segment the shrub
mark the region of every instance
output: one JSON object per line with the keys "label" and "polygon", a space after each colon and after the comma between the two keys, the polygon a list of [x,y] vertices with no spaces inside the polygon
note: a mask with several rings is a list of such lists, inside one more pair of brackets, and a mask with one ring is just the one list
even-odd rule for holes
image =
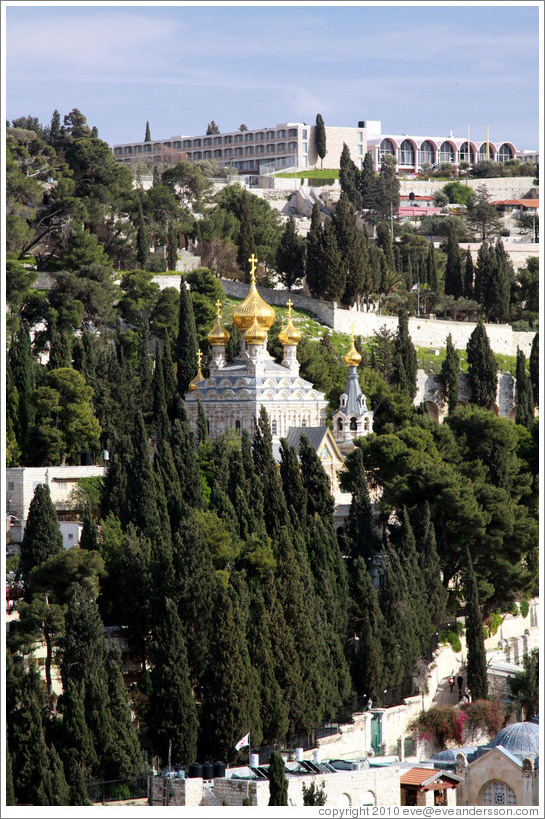
{"label": "shrub", "polygon": [[486,621],[488,636],[493,636],[497,633],[498,629],[503,621],[501,614],[494,612],[489,615]]}
{"label": "shrub", "polygon": [[484,730],[490,738],[494,737],[506,724],[510,715],[510,710],[501,702],[497,699],[479,700],[462,705],[461,711],[466,715],[468,729],[477,729]]}
{"label": "shrub", "polygon": [[529,602],[526,600],[522,600],[519,605],[520,609],[520,613],[521,617],[525,618],[528,616],[529,610]]}
{"label": "shrub", "polygon": [[462,649],[460,640],[458,635],[455,631],[449,630],[444,630],[439,632],[438,638],[439,642],[444,644],[449,643],[455,653],[459,653]]}
{"label": "shrub", "polygon": [[460,746],[463,742],[463,727],[468,718],[463,710],[452,707],[434,707],[422,713],[410,723],[409,729],[417,732],[420,739],[431,741],[438,745],[440,749],[444,750],[449,742],[455,742]]}

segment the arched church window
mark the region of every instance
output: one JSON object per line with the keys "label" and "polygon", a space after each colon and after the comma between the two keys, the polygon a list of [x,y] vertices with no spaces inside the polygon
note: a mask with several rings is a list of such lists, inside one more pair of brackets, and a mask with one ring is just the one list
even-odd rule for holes
{"label": "arched church window", "polygon": [[273,420],[271,424],[271,430],[273,435],[276,435],[277,433],[277,424],[276,420]]}
{"label": "arched church window", "polygon": [[343,423],[342,419],[339,419],[338,424],[338,428],[341,432],[343,428]]}
{"label": "arched church window", "polygon": [[352,417],[350,421],[350,430],[352,431],[356,431],[357,429],[357,423],[356,418]]}
{"label": "arched church window", "polygon": [[488,783],[483,791],[481,804],[486,805],[517,805],[517,800],[515,794],[511,788],[505,783],[499,780],[495,780]]}

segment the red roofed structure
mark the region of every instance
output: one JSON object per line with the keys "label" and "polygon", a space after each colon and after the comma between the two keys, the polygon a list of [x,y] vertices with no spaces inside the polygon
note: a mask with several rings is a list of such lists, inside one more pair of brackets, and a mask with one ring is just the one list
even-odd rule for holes
{"label": "red roofed structure", "polygon": [[430,791],[434,791],[433,800],[433,806],[446,806],[448,803],[446,791],[456,789],[461,780],[460,777],[447,771],[421,767],[413,767],[400,776],[401,804],[406,806],[429,805],[431,796],[426,798]]}

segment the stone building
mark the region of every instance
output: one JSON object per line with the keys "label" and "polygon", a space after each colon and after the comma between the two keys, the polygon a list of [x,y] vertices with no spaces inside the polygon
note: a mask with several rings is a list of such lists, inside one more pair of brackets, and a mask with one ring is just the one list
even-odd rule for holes
{"label": "stone building", "polygon": [[349,372],[346,387],[340,398],[339,409],[333,414],[333,423],[334,437],[341,451],[353,449],[353,442],[356,437],[366,436],[373,431],[373,412],[367,409],[366,398],[361,389],[357,374],[357,368],[361,360],[361,356],[354,346],[354,335],[352,331],[351,340],[351,347],[344,357],[344,361],[349,368]]}

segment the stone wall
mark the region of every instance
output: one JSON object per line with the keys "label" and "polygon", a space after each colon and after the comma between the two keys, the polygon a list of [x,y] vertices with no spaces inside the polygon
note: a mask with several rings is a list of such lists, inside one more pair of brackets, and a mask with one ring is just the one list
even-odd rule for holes
{"label": "stone wall", "polygon": [[[419,369],[417,373],[417,391],[414,401],[415,405],[426,402],[430,416],[439,422],[443,421],[448,412],[448,403],[445,398],[440,374],[428,374]],[[494,409],[498,416],[513,420],[516,412],[516,380],[510,373],[499,373],[497,382],[496,403]],[[466,405],[471,398],[471,390],[469,376],[465,373],[460,373],[458,377],[459,402]]]}
{"label": "stone wall", "polygon": [[[320,322],[339,332],[350,334],[353,325],[355,334],[367,338],[384,326],[395,334],[398,326],[398,318],[394,316],[382,316],[375,312],[362,312],[354,308],[346,309],[339,308],[334,302],[323,301],[298,293],[259,287],[259,292],[266,301],[272,305],[285,306],[288,298],[292,299],[294,307],[307,310],[317,316]],[[476,323],[409,317],[409,332],[415,347],[444,348],[449,333],[456,349],[465,351],[470,335],[476,327]],[[515,356],[518,347],[529,357],[533,339],[535,334],[531,332],[514,332],[510,325],[489,324],[484,325],[492,350],[496,353]],[[245,298],[248,292],[248,285],[241,282],[223,279],[221,281],[225,294],[238,298]]]}
{"label": "stone wall", "polygon": [[[467,179],[467,185],[475,190],[483,185],[493,200],[523,198],[534,186],[532,177],[506,177],[504,178],[478,179]],[[441,191],[447,182],[436,180],[420,180],[400,179],[400,195],[405,196],[412,192],[418,195],[432,195],[438,191]]]}

